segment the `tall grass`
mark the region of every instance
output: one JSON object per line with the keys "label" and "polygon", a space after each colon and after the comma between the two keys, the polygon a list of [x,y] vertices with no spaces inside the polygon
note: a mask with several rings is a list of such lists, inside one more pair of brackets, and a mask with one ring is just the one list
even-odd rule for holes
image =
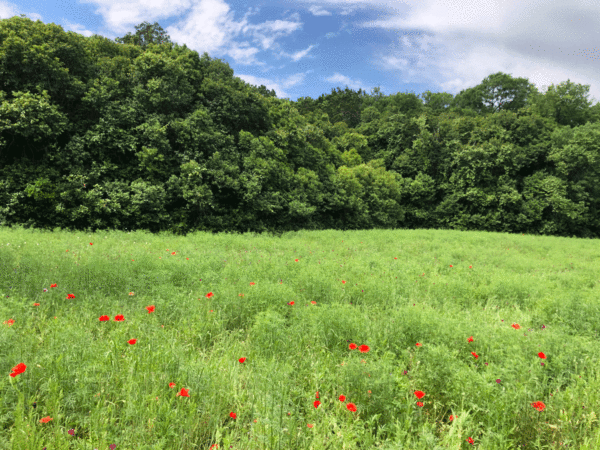
{"label": "tall grass", "polygon": [[249,449],[521,449],[600,448],[599,397],[598,295],[600,246],[597,241],[477,232],[418,230],[329,231],[288,233],[279,238],[256,235],[196,234],[180,237],[142,232],[53,233],[19,228],[1,228],[0,233],[0,441],[0,449]]}

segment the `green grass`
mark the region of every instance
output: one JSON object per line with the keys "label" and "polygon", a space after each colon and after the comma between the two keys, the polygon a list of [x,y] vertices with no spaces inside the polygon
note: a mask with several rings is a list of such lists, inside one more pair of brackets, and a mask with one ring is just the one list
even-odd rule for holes
{"label": "green grass", "polygon": [[[139,232],[72,233],[2,228],[0,232],[0,423],[0,449],[49,450],[80,449],[211,449],[265,450],[270,449],[522,449],[599,448],[599,303],[597,293],[600,277],[598,241],[497,233],[421,230],[326,231],[289,233],[279,237],[198,233],[183,238]],[[13,377],[8,375],[22,362],[27,370]]]}

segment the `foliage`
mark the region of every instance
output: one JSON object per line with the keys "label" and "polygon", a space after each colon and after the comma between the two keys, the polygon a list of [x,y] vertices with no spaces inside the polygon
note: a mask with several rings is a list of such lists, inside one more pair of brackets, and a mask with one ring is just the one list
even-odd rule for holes
{"label": "foliage", "polygon": [[158,24],[143,23],[116,43],[97,34],[88,38],[64,31],[58,26],[15,16],[0,23],[0,171],[0,224],[47,227],[51,224],[74,229],[139,228],[185,234],[194,230],[274,232],[299,229],[394,227],[439,227],[591,237],[600,237],[598,218],[599,184],[597,136],[600,108],[586,99],[589,87],[566,82],[540,93],[529,81],[498,72],[455,96],[445,93],[397,93],[385,97],[377,87],[370,93],[337,88],[319,98],[277,99],[274,92],[242,82],[227,64],[173,43]]}

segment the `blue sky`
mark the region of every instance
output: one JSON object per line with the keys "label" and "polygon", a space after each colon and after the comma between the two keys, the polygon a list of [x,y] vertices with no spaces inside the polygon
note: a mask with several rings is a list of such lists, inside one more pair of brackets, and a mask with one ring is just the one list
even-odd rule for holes
{"label": "blue sky", "polygon": [[584,0],[555,1],[539,0],[269,0],[251,2],[240,0],[22,0],[15,2],[0,0],[0,19],[24,14],[31,19],[61,25],[64,30],[90,36],[96,33],[112,39],[135,32],[135,26],[145,21],[159,23],[174,42],[228,62],[237,77],[251,84],[275,90],[278,98],[318,97],[336,87],[362,89],[369,93],[377,85],[385,96],[401,92],[448,92],[455,95],[461,90],[477,85],[488,75],[501,71],[516,77],[525,77],[541,91],[566,80],[590,86],[589,99],[595,104],[600,98],[600,2]]}

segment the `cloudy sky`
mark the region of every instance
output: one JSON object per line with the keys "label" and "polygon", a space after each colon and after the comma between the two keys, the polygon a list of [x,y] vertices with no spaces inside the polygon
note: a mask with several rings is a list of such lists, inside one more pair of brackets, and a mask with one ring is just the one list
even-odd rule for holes
{"label": "cloudy sky", "polygon": [[275,90],[278,98],[318,97],[336,87],[367,90],[379,86],[385,95],[401,92],[447,92],[455,95],[463,89],[477,85],[488,75],[501,71],[516,77],[526,77],[541,91],[566,80],[590,86],[589,99],[595,104],[600,98],[600,1],[594,0],[260,0],[250,2],[243,0],[21,0],[15,2],[0,0],[0,19],[22,14],[34,20],[61,25],[66,30],[89,36],[96,33],[113,39],[135,31],[135,26],[145,21],[159,23],[174,42],[228,62],[237,77],[251,84]]}

